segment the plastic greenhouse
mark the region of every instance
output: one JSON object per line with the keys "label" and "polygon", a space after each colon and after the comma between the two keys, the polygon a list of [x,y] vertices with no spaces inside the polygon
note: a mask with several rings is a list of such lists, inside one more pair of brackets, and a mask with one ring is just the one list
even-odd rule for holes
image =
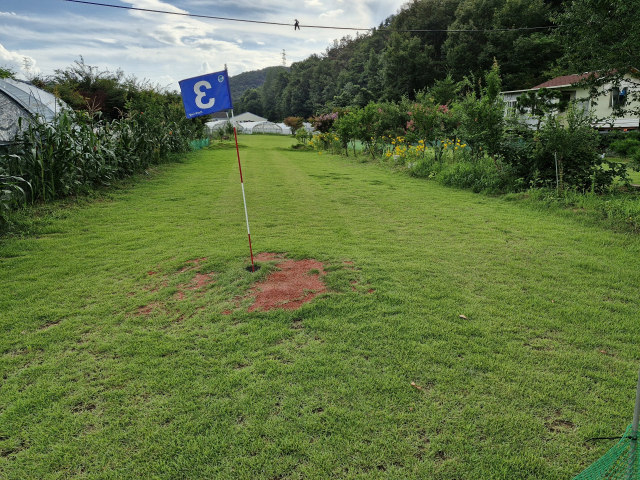
{"label": "plastic greenhouse", "polygon": [[248,134],[265,133],[282,134],[282,130],[276,123],[268,122],[242,122],[238,123],[238,127],[242,128],[242,133]]}
{"label": "plastic greenhouse", "polygon": [[[66,104],[53,95],[30,84],[12,79],[0,79],[0,145],[12,143],[20,129],[25,130],[29,122],[38,118],[42,121],[49,122],[63,109],[68,108]],[[19,118],[23,119],[20,127]]]}
{"label": "plastic greenhouse", "polygon": [[291,135],[292,133],[291,127],[290,127],[283,123],[279,123],[277,124],[282,130],[282,134],[285,135]]}
{"label": "plastic greenhouse", "polygon": [[205,125],[210,133],[217,131],[225,127],[229,122],[229,120],[224,119],[226,120],[220,120],[209,122],[208,121]]}

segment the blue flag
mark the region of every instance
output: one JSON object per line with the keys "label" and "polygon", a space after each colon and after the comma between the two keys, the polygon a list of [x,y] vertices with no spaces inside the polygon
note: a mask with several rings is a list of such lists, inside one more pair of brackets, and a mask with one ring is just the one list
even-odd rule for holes
{"label": "blue flag", "polygon": [[192,118],[210,114],[222,110],[233,108],[227,71],[221,71],[179,81],[185,111],[187,118]]}

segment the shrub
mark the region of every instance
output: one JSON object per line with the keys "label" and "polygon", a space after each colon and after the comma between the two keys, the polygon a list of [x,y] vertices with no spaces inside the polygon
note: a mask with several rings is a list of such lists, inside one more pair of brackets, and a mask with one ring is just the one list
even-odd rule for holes
{"label": "shrub", "polygon": [[614,141],[610,146],[610,149],[623,157],[628,157],[633,156],[636,152],[640,150],[640,140],[633,138],[626,138]]}
{"label": "shrub", "polygon": [[458,116],[460,124],[459,129],[459,136],[465,139],[471,147],[475,156],[479,158],[485,154],[494,155],[498,154],[504,134],[504,103],[499,95],[501,84],[498,66],[495,62],[491,71],[487,73],[486,78],[487,87],[483,88],[479,97],[472,91],[460,102],[455,105],[454,112]]}
{"label": "shrub", "polygon": [[311,138],[311,134],[307,131],[305,127],[300,127],[295,133],[295,137],[299,144],[301,144],[306,145],[308,140]]}
{"label": "shrub", "polygon": [[[627,180],[626,166],[605,161],[597,154],[598,138],[598,133],[591,128],[591,119],[576,108],[576,104],[572,101],[567,110],[565,120],[566,124],[556,117],[549,117],[535,138],[536,144],[534,155],[534,168],[530,171],[538,171],[543,181],[551,186],[556,184],[556,159],[557,157],[558,183],[560,188],[575,187],[581,190],[602,191],[611,185],[616,177]],[[602,167],[607,164],[607,169]]]}
{"label": "shrub", "polygon": [[290,127],[293,135],[295,135],[300,128],[303,128],[303,118],[301,117],[288,117],[283,120],[284,124]]}

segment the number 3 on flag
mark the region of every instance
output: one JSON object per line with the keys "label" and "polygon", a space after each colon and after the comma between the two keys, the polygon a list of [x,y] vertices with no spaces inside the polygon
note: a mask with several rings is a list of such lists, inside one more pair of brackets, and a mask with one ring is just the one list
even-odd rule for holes
{"label": "number 3 on flag", "polygon": [[198,82],[194,85],[194,92],[196,96],[195,102],[198,107],[202,109],[207,109],[213,107],[215,103],[215,98],[210,99],[208,102],[205,103],[201,100],[206,96],[206,92],[201,91],[201,88],[211,89],[211,84],[207,81],[203,80]]}
{"label": "number 3 on flag", "polygon": [[187,118],[193,118],[198,116],[207,115],[218,111],[233,108],[229,85],[228,76],[226,70],[184,80],[179,82],[181,91],[182,98]]}

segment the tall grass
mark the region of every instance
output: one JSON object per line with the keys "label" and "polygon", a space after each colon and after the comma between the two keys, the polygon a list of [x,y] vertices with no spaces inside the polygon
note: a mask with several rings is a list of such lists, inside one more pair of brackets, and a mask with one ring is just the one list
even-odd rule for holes
{"label": "tall grass", "polygon": [[190,141],[201,135],[201,124],[184,118],[182,111],[175,105],[153,105],[146,111],[132,109],[121,119],[107,122],[86,112],[64,111],[49,124],[38,119],[29,123],[8,152],[0,157],[0,185],[2,189],[0,221],[7,210],[16,205],[18,197],[23,197],[27,202],[48,201],[64,196],[82,193],[99,186],[103,186],[162,161],[174,153],[190,151]]}

